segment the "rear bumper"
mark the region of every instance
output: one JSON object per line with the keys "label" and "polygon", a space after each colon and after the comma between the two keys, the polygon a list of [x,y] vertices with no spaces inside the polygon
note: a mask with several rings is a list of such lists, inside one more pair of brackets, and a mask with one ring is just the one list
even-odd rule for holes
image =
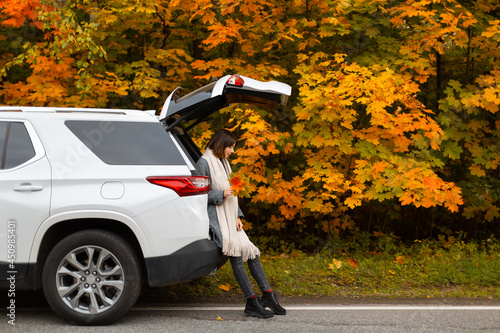
{"label": "rear bumper", "polygon": [[179,250],[167,256],[155,257],[145,259],[148,283],[150,287],[156,287],[184,282],[199,278],[207,275],[217,268],[223,265],[228,258],[223,255],[221,249],[212,241],[207,239],[194,242]]}

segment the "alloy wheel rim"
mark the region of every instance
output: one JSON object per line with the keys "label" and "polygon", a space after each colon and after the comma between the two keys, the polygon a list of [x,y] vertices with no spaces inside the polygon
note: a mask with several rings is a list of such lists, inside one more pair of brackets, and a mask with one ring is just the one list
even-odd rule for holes
{"label": "alloy wheel rim", "polygon": [[125,282],[125,275],[121,264],[117,258],[109,251],[99,246],[82,246],[73,250],[64,257],[58,267],[56,277],[56,281],[57,291],[60,297],[67,306],[73,310],[85,314],[96,314],[104,312],[111,308],[118,300],[122,294]]}

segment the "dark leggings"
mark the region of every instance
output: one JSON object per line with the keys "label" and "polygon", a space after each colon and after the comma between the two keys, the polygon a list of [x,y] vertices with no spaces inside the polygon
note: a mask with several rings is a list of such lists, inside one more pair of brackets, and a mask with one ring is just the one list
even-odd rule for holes
{"label": "dark leggings", "polygon": [[[253,290],[247,273],[245,269],[244,264],[242,257],[229,257],[232,267],[234,275],[243,292],[245,297],[247,298],[251,297],[255,294]],[[248,266],[252,276],[253,276],[262,291],[266,291],[271,289],[260,262],[258,256],[254,259],[247,259]]]}

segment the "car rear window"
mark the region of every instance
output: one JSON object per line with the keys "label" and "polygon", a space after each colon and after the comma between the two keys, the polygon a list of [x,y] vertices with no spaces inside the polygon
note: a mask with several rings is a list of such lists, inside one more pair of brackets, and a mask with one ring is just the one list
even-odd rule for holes
{"label": "car rear window", "polygon": [[134,122],[82,121],[65,121],[66,126],[99,158],[105,163],[111,165],[184,165],[185,161],[170,137],[160,123]]}

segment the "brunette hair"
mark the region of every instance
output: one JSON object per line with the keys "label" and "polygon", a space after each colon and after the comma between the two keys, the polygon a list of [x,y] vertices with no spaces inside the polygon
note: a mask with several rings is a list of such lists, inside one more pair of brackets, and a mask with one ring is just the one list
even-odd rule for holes
{"label": "brunette hair", "polygon": [[236,136],[230,131],[225,129],[221,129],[212,137],[206,148],[208,148],[212,150],[214,154],[217,158],[221,158],[224,156],[224,152],[225,148],[236,144],[237,140]]}

